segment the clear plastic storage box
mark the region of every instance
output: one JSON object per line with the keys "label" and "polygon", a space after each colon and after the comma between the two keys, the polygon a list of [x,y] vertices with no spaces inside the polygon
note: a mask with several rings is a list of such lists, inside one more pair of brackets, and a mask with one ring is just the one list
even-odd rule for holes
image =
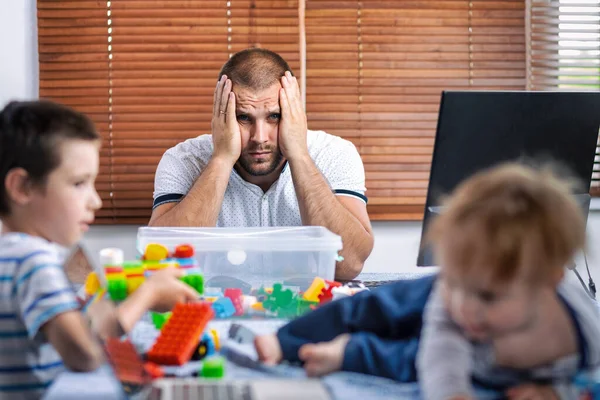
{"label": "clear plastic storage box", "polygon": [[239,287],[247,294],[252,288],[271,287],[275,282],[305,290],[309,287],[315,277],[320,277],[327,280],[333,280],[338,253],[342,248],[342,238],[323,227],[306,227],[232,228],[163,228],[143,227],[139,228],[137,238],[137,251],[139,255],[143,254],[147,245],[151,243],[160,243],[172,251],[179,245],[188,244],[194,247],[196,261],[204,276],[206,288],[222,288]]}

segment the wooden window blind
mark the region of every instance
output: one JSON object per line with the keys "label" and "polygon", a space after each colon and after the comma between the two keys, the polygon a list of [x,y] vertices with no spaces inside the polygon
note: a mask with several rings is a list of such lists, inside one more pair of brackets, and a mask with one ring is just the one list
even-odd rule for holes
{"label": "wooden window blind", "polygon": [[[533,90],[600,90],[600,0],[527,0],[527,88]],[[591,190],[592,196],[600,196],[600,146],[597,148]]]}
{"label": "wooden window blind", "polygon": [[110,1],[67,0],[38,0],[40,75],[40,96],[60,101],[92,116],[104,138],[98,189],[105,203],[97,218],[99,223],[147,223],[151,210],[154,172],[164,150],[187,138],[210,132],[210,110],[218,70],[230,54],[250,46],[266,47],[283,55],[299,75],[303,50],[299,27],[306,26],[306,103],[309,127],[337,134],[354,142],[362,155],[366,170],[370,217],[375,220],[418,219],[422,216],[441,89],[525,89],[525,0],[479,1],[439,0],[380,0],[344,1],[305,0],[305,10],[299,11],[299,1],[236,0],[226,1],[201,0],[171,1],[146,0]]}
{"label": "wooden window blind", "polygon": [[352,140],[361,153],[366,172],[370,215],[372,220],[422,219],[441,91],[445,89],[525,89],[524,1],[520,0],[506,1],[399,1],[385,0],[340,1],[306,0],[307,71],[307,112],[310,126],[314,129],[322,129]]}

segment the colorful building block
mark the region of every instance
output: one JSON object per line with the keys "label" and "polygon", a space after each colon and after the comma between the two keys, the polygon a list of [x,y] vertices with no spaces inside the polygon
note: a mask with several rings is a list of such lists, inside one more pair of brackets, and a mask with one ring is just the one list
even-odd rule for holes
{"label": "colorful building block", "polygon": [[181,365],[188,361],[197,345],[204,330],[209,321],[214,316],[214,312],[210,304],[202,302],[198,303],[177,304],[173,310],[171,316],[162,329],[161,333],[153,346],[147,354],[147,359],[158,364],[169,365]]}
{"label": "colorful building block", "polygon": [[165,313],[161,313],[151,312],[151,318],[154,325],[157,330],[161,330],[164,325],[170,317],[172,313],[170,312]]}
{"label": "colorful building block", "polygon": [[225,374],[224,357],[214,356],[216,357],[211,357],[204,360],[202,364],[200,376],[204,378],[208,378],[217,379],[223,378]]}
{"label": "colorful building block", "polygon": [[243,295],[241,289],[237,288],[227,288],[224,292],[224,296],[229,298],[232,302],[235,309],[235,316],[240,316],[244,314]]}
{"label": "colorful building block", "polygon": [[145,278],[144,273],[145,269],[143,263],[138,261],[131,261],[123,263],[123,268],[125,276],[127,280],[127,289],[128,295],[132,293],[144,282]]}
{"label": "colorful building block", "polygon": [[190,275],[185,275],[179,279],[193,288],[201,295],[204,293],[204,279],[202,275],[200,274],[188,274]]}
{"label": "colorful building block", "polygon": [[219,344],[218,335],[216,330],[212,329],[208,331],[205,331],[196,349],[191,356],[191,360],[197,361],[213,355],[219,350]]}
{"label": "colorful building block", "polygon": [[105,343],[105,348],[109,361],[113,368],[116,377],[123,385],[125,391],[129,394],[135,393],[148,385],[153,378],[164,376],[162,369],[157,365],[148,363],[144,363],[141,357],[137,352],[133,344],[128,340],[122,340],[118,338],[108,338]]}
{"label": "colorful building block", "polygon": [[320,277],[316,277],[313,281],[309,288],[303,293],[303,298],[308,301],[319,302],[319,295],[325,287],[326,289],[326,284],[324,280]]}
{"label": "colorful building block", "polygon": [[288,308],[292,303],[295,297],[293,293],[290,289],[283,289],[281,283],[277,283],[273,285],[272,294],[267,294],[267,297],[265,301],[263,301],[263,307],[267,310],[274,312],[281,308]]}
{"label": "colorful building block", "polygon": [[235,307],[232,302],[230,298],[226,297],[223,297],[218,299],[212,303],[212,307],[214,311],[217,318],[228,318],[234,315],[236,311]]}
{"label": "colorful building block", "polygon": [[168,249],[164,245],[156,243],[149,243],[146,247],[143,258],[148,261],[160,261],[168,258],[169,254]]}
{"label": "colorful building block", "polygon": [[84,285],[84,290],[87,296],[91,296],[98,292],[99,291],[101,287],[101,283],[96,272],[91,272],[86,278]]}
{"label": "colorful building block", "polygon": [[123,275],[123,277],[119,276],[114,278],[109,278],[107,284],[107,291],[109,295],[113,301],[122,301],[127,297],[128,293],[127,279]]}
{"label": "colorful building block", "polygon": [[173,255],[174,258],[181,259],[191,258],[195,255],[194,247],[188,244],[183,244],[176,247],[174,252]]}

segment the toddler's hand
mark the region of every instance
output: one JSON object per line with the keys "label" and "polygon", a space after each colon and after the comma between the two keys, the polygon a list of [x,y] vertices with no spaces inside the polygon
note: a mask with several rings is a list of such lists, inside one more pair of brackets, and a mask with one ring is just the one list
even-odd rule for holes
{"label": "toddler's hand", "polygon": [[350,338],[350,334],[343,334],[338,336],[334,339],[328,342],[322,342],[314,344],[304,344],[299,350],[299,357],[304,363],[304,367],[308,376],[321,376],[341,370],[343,363],[345,350]]}
{"label": "toddler's hand", "polygon": [[184,275],[183,271],[173,268],[168,268],[155,272],[144,284],[145,288],[151,296],[150,307],[153,311],[160,312],[164,312],[171,311],[175,304],[180,302],[183,303],[194,301],[199,299],[199,293],[191,287],[178,279]]}
{"label": "toddler's hand", "polygon": [[259,360],[269,365],[273,365],[277,364],[282,361],[282,356],[283,358],[281,347],[278,339],[276,335],[273,334],[269,335],[265,335],[257,336],[254,342],[255,346],[258,356]]}

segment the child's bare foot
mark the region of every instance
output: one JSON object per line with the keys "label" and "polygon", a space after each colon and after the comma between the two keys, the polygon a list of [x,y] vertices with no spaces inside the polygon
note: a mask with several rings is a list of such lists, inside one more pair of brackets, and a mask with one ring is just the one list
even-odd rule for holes
{"label": "child's bare foot", "polygon": [[304,363],[304,367],[308,376],[322,376],[340,370],[342,366],[346,345],[350,339],[350,335],[344,333],[331,341],[314,344],[307,344],[302,346],[299,351],[299,357]]}
{"label": "child's bare foot", "polygon": [[270,335],[265,335],[257,336],[254,341],[255,347],[260,361],[264,362],[266,364],[271,365],[275,365],[282,361],[282,356],[283,358],[281,347],[278,338],[274,333]]}

